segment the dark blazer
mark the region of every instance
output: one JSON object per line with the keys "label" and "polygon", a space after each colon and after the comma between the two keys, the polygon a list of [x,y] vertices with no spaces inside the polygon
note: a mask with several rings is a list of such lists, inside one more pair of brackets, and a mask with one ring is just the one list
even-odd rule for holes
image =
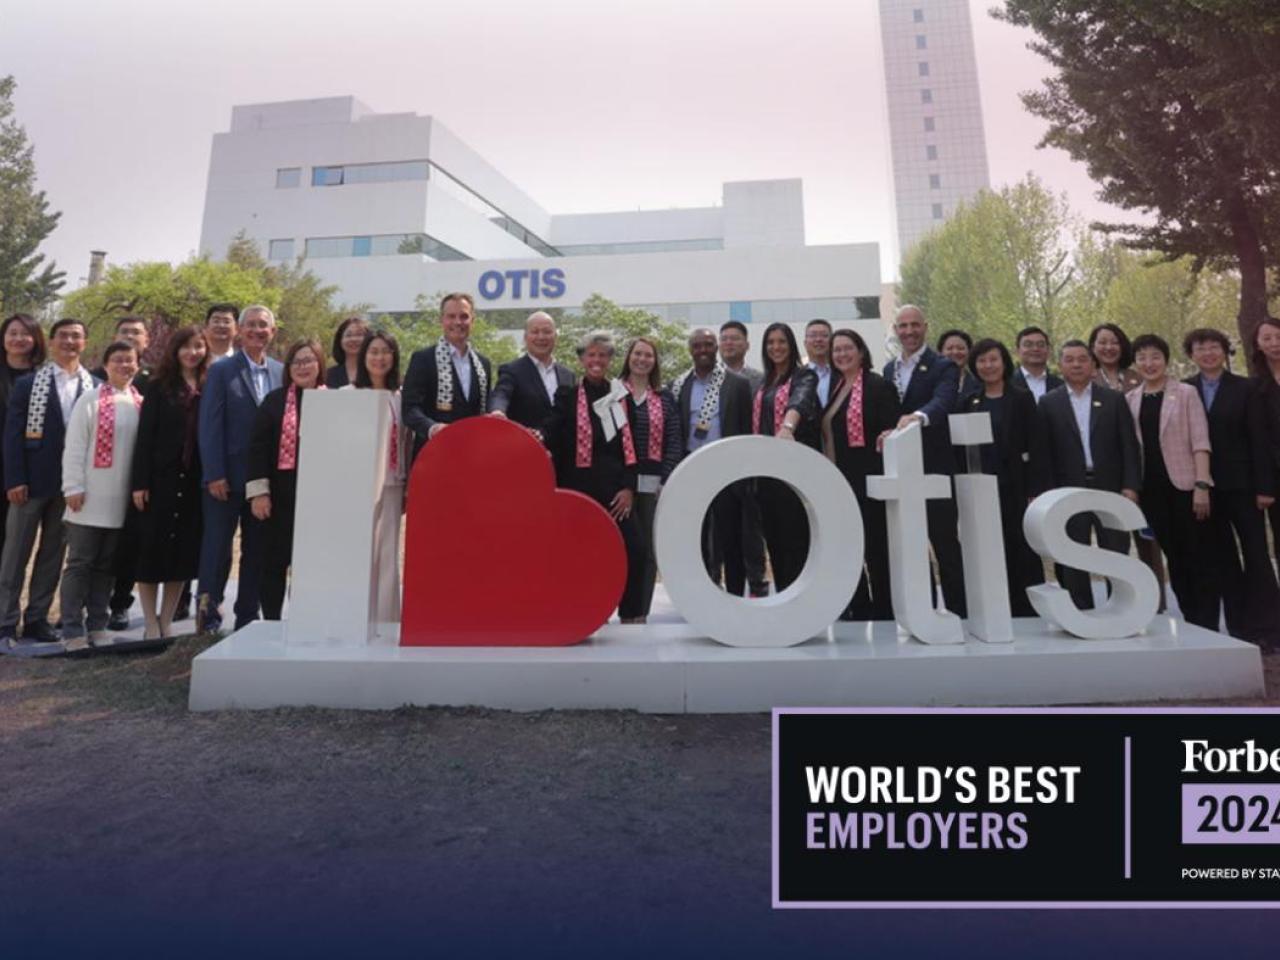
{"label": "dark blazer", "polygon": [[[280,471],[277,466],[286,400],[286,388],[282,387],[274,390],[265,397],[255,416],[248,451],[247,478],[249,482],[266,479],[270,482],[269,494],[272,499],[272,519],[279,514],[282,519],[291,516],[296,498],[297,469]],[[298,397],[297,408],[299,435],[307,390],[300,390]]]}
{"label": "dark blazer", "polygon": [[436,345],[432,344],[413,353],[402,387],[403,424],[414,432],[414,457],[426,442],[431,427],[438,423],[445,424],[485,413],[485,405],[481,405],[479,377],[473,360],[477,357],[483,367],[490,390],[494,388],[491,361],[474,350],[469,391],[465,396],[455,367],[450,362],[450,374],[453,379],[453,398],[451,411],[441,410],[435,405],[438,379],[435,355]]}
{"label": "dark blazer", "polygon": [[[492,389],[488,404],[490,412],[499,411],[505,413],[509,419],[529,429],[540,429],[552,412],[552,399],[548,397],[535,361],[526,354],[515,360],[500,366],[497,383]],[[554,368],[558,387],[573,387],[576,383],[574,375],[568,368],[556,362]]]}
{"label": "dark blazer", "polygon": [[62,458],[66,427],[56,389],[56,382],[49,382],[47,408],[42,439],[26,439],[26,422],[36,373],[30,372],[17,379],[10,394],[5,418],[3,439],[4,455],[4,481],[6,490],[25,485],[31,498],[54,496],[62,493]]}
{"label": "dark blazer", "polygon": [[340,389],[343,387],[348,386],[350,382],[348,378],[345,361],[342,363],[328,366],[325,375],[325,384],[327,389]]}
{"label": "dark blazer", "polygon": [[[1255,464],[1256,451],[1261,452],[1266,446],[1266,429],[1251,402],[1251,389],[1248,379],[1225,370],[1221,376],[1212,408],[1206,407],[1211,447],[1211,473],[1216,491],[1258,493],[1261,478]],[[1197,374],[1183,381],[1197,389],[1204,403],[1203,375]]]}
{"label": "dark blazer", "polygon": [[[751,434],[752,391],[747,378],[726,369],[719,396],[719,416],[722,437],[746,435]],[[691,419],[698,413],[690,408],[694,377],[691,372],[681,383],[678,401],[680,423],[682,430],[682,453],[687,453],[689,448]]]}
{"label": "dark blazer", "polygon": [[[198,433],[203,483],[207,483],[225,478],[234,492],[242,493],[246,482],[248,447],[258,406],[250,371],[250,362],[242,350],[233,356],[210,366],[201,400]],[[278,361],[267,356],[268,392],[281,387],[285,367]]]}
{"label": "dark blazer", "polygon": [[[1046,371],[1046,384],[1045,393],[1063,385],[1064,381],[1058,376],[1047,370]],[[1030,392],[1026,379],[1025,374],[1020,365],[1015,371],[1012,379],[1014,384],[1019,387]],[[1031,399],[1035,400],[1034,393]]]}
{"label": "dark blazer", "polygon": [[[818,398],[818,376],[814,370],[798,365],[790,377],[791,387],[785,411],[796,410],[801,416],[794,433],[795,440],[816,449],[821,449]],[[768,407],[780,383],[772,386],[762,386],[756,395],[763,393],[759,423],[752,423],[753,432],[773,436],[771,411]],[[753,411],[755,400],[753,396]]]}
{"label": "dark blazer", "polygon": [[[922,352],[900,401],[903,414],[922,413],[930,420],[922,435],[924,469],[929,473],[954,474],[955,460],[951,450],[948,417],[956,409],[958,397],[959,368],[955,363],[926,346]],[[896,389],[895,374],[899,360],[895,359],[885,365],[883,376]]]}
{"label": "dark blazer", "polygon": [[1261,447],[1256,451],[1255,464],[1258,493],[1274,496],[1280,495],[1280,386],[1268,371],[1251,380],[1253,417],[1260,432]]}
{"label": "dark blazer", "polygon": [[[883,431],[894,429],[901,415],[901,407],[896,388],[879,375],[868,370],[865,374],[862,403],[865,444],[862,448],[849,448],[845,425],[849,399],[845,398],[835,408],[832,420],[832,452],[837,466],[861,499],[865,496],[867,475],[883,474],[883,457],[876,447],[877,438]],[[823,415],[832,410],[833,402],[840,392],[841,376],[837,371],[833,376],[829,401]]]}
{"label": "dark blazer", "polygon": [[1093,484],[1088,483],[1080,433],[1071,404],[1068,387],[1064,385],[1052,391],[1048,391],[1036,408],[1036,427],[1033,437],[1032,462],[1032,495],[1061,487],[1092,487],[1119,493],[1122,489],[1141,490],[1141,453],[1132,415],[1124,396],[1114,391],[1093,384],[1090,412],[1090,445],[1094,467]]}
{"label": "dark blazer", "polygon": [[636,489],[636,466],[625,463],[621,432],[616,433],[611,441],[605,441],[600,421],[591,405],[610,390],[609,380],[597,385],[588,380],[584,382],[592,431],[592,461],[590,467],[577,467],[576,462],[577,418],[577,387],[561,387],[557,391],[552,413],[543,426],[544,443],[551,453],[555,467],[558,486],[582,492],[606,507],[621,489]]}
{"label": "dark blazer", "polygon": [[[1011,501],[1024,503],[1032,487],[1033,438],[1036,431],[1037,402],[1029,390],[1011,384],[1006,391],[1004,402],[1004,417],[999,434],[994,437],[996,449],[997,475],[1002,489]],[[985,390],[967,397],[961,411],[968,413],[980,412]]]}
{"label": "dark blazer", "polygon": [[662,406],[664,420],[661,459],[657,462],[648,459],[649,427],[648,405],[637,406],[629,393],[624,401],[635,447],[638,474],[658,475],[664,483],[683,457],[683,432],[680,427],[678,405],[669,390],[663,389],[657,392]]}

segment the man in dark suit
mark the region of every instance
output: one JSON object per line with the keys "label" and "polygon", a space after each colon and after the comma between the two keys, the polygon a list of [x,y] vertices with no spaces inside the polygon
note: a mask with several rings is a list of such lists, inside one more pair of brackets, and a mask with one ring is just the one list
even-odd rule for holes
{"label": "man in dark suit", "polygon": [[1013,382],[1031,393],[1038,404],[1046,393],[1062,385],[1064,381],[1047,370],[1050,347],[1048,335],[1038,326],[1030,326],[1020,330],[1016,337],[1015,349],[1019,359],[1019,366],[1014,375]]}
{"label": "man in dark suit", "polygon": [[443,334],[437,344],[417,351],[412,356],[402,389],[403,422],[414,432],[414,457],[428,441],[451,423],[486,412],[492,380],[491,361],[470,347],[469,338],[474,320],[474,301],[467,293],[450,293],[441,301],[440,318]]}
{"label": "man in dark suit", "polygon": [[[1129,407],[1120,393],[1092,384],[1095,368],[1093,356],[1085,342],[1073,339],[1063,344],[1058,357],[1065,384],[1047,393],[1038,407],[1032,457],[1034,494],[1061,487],[1080,487],[1119,493],[1136,503],[1141,484],[1141,456],[1137,434]],[[1088,544],[1093,530],[1099,546],[1120,553],[1128,553],[1129,532],[1104,527],[1095,514],[1079,514],[1068,520],[1067,533],[1075,541]],[[1094,603],[1089,573],[1057,565],[1057,578],[1080,609],[1093,609]]]}
{"label": "man in dark suit", "polygon": [[238,525],[241,536],[235,620],[237,630],[260,616],[259,593],[265,546],[265,522],[255,519],[245,494],[249,443],[257,410],[266,395],[283,384],[284,365],[265,354],[276,332],[274,313],[266,306],[256,305],[244,309],[240,322],[241,348],[234,356],[210,366],[201,401],[198,434],[204,484],[203,511],[204,526],[199,569],[198,629],[204,632],[216,631],[221,625],[220,607],[228,574],[231,545]]}
{"label": "man in dark suit", "polygon": [[[684,456],[721,438],[751,434],[752,393],[748,380],[717,361],[717,334],[709,328],[695,328],[687,339],[694,368],[675,384],[683,436]],[[739,596],[749,587],[751,597],[767,596],[769,588],[765,573],[765,550],[759,509],[751,479],[734,483],[718,494],[703,525],[702,538],[704,562],[713,580],[720,583],[722,567],[726,591]]]}
{"label": "man in dark suit", "polygon": [[1268,554],[1263,512],[1257,508],[1257,495],[1262,488],[1257,451],[1264,450],[1266,442],[1265,424],[1257,417],[1248,380],[1229,371],[1230,340],[1219,330],[1200,328],[1187,333],[1182,347],[1200,371],[1185,382],[1197,388],[1206,410],[1210,430],[1212,480],[1210,520],[1211,558],[1196,585],[1204,588],[1207,609],[1218,610],[1219,600],[1224,610],[1228,630],[1232,635],[1265,644],[1280,643],[1280,594]]}
{"label": "man in dark suit", "polygon": [[526,351],[525,355],[499,368],[498,379],[489,399],[489,412],[495,416],[509,419],[527,428],[540,431],[551,414],[556,390],[560,387],[573,387],[576,381],[571,370],[555,361],[553,356],[557,340],[557,332],[553,317],[538,310],[526,319],[524,340]]}
{"label": "man in dark suit", "polygon": [[[905,305],[897,312],[893,329],[901,347],[901,356],[884,367],[884,378],[896,386],[904,412],[897,427],[902,428],[915,421],[922,425],[923,465],[926,473],[952,476],[955,466],[947,420],[956,407],[960,371],[956,364],[926,346],[928,324],[920,307]],[[937,562],[946,608],[960,616],[967,616],[963,569],[958,534],[958,516],[954,498],[927,500],[928,535]]]}
{"label": "man in dark suit", "polygon": [[9,504],[3,553],[0,557],[0,644],[16,638],[20,598],[27,567],[39,536],[39,547],[30,579],[28,599],[23,618],[22,639],[45,642],[59,639],[46,618],[60,579],[65,551],[63,524],[65,502],[62,493],[62,459],[66,425],[75,402],[87,390],[93,390],[97,383],[79,361],[86,343],[86,327],[81,321],[67,318],[55,322],[50,331],[50,362],[18,379],[12,388],[4,426],[4,483]]}

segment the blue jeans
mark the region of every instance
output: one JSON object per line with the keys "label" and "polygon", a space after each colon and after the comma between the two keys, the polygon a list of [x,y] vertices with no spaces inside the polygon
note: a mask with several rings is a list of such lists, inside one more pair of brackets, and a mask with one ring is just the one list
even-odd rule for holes
{"label": "blue jeans", "polygon": [[237,526],[241,535],[237,597],[234,609],[236,630],[260,617],[259,592],[263,566],[265,541],[265,524],[255,519],[243,491],[232,491],[226,501],[216,500],[205,489],[202,499],[204,525],[199,566],[199,596],[211,615],[222,603],[229,567],[231,548]]}

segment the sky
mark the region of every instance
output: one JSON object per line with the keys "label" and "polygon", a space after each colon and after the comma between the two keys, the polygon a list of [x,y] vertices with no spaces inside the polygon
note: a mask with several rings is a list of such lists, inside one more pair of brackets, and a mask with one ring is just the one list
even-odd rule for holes
{"label": "sky", "polygon": [[[377,111],[433,114],[552,214],[717,205],[724,180],[803,178],[808,243],[880,242],[885,279],[893,276],[892,182],[875,0],[501,0],[446,4],[436,0],[226,0],[192,4],[170,0],[46,0],[40,5],[8,3],[0,14],[0,72],[17,78],[16,113],[35,145],[39,183],[63,219],[43,250],[67,270],[68,290],[83,283],[91,248],[107,250],[109,263],[184,259],[198,245],[212,134],[227,129],[234,104],[353,94]],[[1098,201],[1085,169],[1058,151],[1036,149],[1045,124],[1023,111],[1017,92],[1036,88],[1048,66],[1025,47],[1030,35],[988,16],[994,0],[971,0],[992,185],[1014,182],[1033,170],[1087,219],[1116,216]]]}

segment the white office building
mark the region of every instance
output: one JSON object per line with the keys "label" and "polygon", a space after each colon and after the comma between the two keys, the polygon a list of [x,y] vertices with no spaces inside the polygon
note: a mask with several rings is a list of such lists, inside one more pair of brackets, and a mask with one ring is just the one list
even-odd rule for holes
{"label": "white office building", "polygon": [[815,316],[859,328],[879,355],[882,345],[878,244],[806,246],[800,179],[724,183],[721,205],[709,208],[557,215],[548,212],[434,118],[410,113],[377,114],[352,97],[234,106],[229,131],[214,135],[200,246],[201,251],[220,258],[238,232],[245,231],[273,261],[305,257],[306,267],[340,289],[343,302],[371,304],[375,312],[412,311],[417,297],[455,290],[472,293],[479,309],[574,308],[595,292],[625,306],[643,307],[670,321],[715,327],[732,317],[758,330],[778,320],[801,326]]}
{"label": "white office building", "polygon": [[899,262],[916,241],[945,220],[960,203],[990,185],[969,0],[880,0],[880,18],[894,182]]}

